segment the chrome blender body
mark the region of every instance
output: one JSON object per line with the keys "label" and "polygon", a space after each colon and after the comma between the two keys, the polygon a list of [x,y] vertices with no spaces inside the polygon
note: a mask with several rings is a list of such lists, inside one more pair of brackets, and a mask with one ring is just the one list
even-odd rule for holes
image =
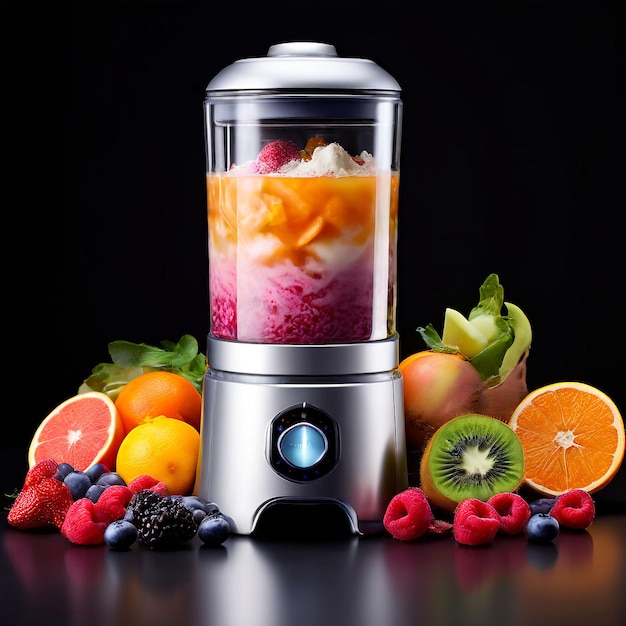
{"label": "chrome blender body", "polygon": [[[204,383],[204,410],[201,457],[204,461],[199,469],[198,491],[201,496],[213,501],[229,516],[234,532],[247,535],[254,531],[261,516],[273,507],[288,505],[333,504],[345,514],[353,533],[370,534],[382,531],[382,517],[390,499],[407,486],[402,377],[396,367],[398,339],[394,338],[373,343],[296,346],[231,343],[209,338],[209,360],[217,364],[207,372]],[[245,368],[249,373],[228,371]]]}
{"label": "chrome blender body", "polygon": [[[371,328],[368,337],[344,340],[334,337],[308,338],[302,342],[245,335],[247,329],[255,327],[254,315],[264,315],[238,278],[232,299],[239,307],[238,328],[230,334],[218,330],[214,314],[207,342],[208,369],[204,379],[201,442],[195,493],[217,504],[230,521],[233,533],[253,534],[265,516],[292,508],[334,507],[345,518],[352,534],[380,533],[385,509],[393,496],[408,486],[403,403],[403,382],[399,367],[399,340],[395,330],[395,229],[390,226],[389,175],[377,178],[374,222],[377,235],[372,245]],[[271,47],[267,58],[239,60],[216,76],[207,88],[207,173],[226,172],[232,164],[255,156],[261,144],[290,131],[300,140],[307,134],[336,134],[353,148],[364,139],[387,171],[398,170],[401,102],[397,82],[370,60],[338,58],[333,45],[295,41]],[[209,225],[209,265],[220,262],[216,249],[220,244]],[[246,250],[238,248],[235,274],[245,265]],[[228,216],[229,223],[243,218],[234,210]],[[214,271],[210,286],[221,279]]]}

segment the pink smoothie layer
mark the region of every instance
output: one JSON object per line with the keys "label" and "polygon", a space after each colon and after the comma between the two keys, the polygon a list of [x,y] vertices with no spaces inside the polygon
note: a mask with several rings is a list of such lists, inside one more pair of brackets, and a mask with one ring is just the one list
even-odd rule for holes
{"label": "pink smoothie layer", "polygon": [[256,272],[243,282],[248,284],[241,288],[236,300],[231,295],[238,292],[234,283],[227,284],[219,277],[212,277],[212,331],[215,336],[249,341],[261,341],[269,343],[307,344],[364,341],[370,339],[372,330],[372,281],[371,262],[363,264],[360,270],[358,261],[353,267],[327,279],[319,275],[311,275],[292,265],[275,271]]}

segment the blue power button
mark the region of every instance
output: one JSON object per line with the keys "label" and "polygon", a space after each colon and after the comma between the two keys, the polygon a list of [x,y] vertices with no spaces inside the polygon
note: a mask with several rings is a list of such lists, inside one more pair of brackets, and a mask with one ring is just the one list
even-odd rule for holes
{"label": "blue power button", "polygon": [[318,463],[324,456],[328,449],[328,442],[326,436],[316,427],[310,424],[304,423],[300,423],[292,426],[280,435],[278,442],[278,448],[281,455],[288,463],[295,467],[302,468],[308,468]]}
{"label": "blue power button", "polygon": [[285,408],[273,418],[268,431],[268,439],[267,458],[272,468],[282,477],[295,482],[308,482],[318,480],[332,471],[337,464],[340,456],[340,436],[338,424],[324,411],[306,402]]}

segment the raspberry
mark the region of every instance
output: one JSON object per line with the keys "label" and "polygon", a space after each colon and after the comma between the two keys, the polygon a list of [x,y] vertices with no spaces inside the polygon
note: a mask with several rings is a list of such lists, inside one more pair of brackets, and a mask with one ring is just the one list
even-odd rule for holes
{"label": "raspberry", "polygon": [[90,499],[86,497],[76,500],[68,510],[61,528],[61,532],[70,542],[81,545],[95,545],[104,543],[104,533],[109,524],[123,518],[126,513],[126,506],[130,501],[133,495],[129,488],[122,485],[107,486],[95,503]]}
{"label": "raspberry", "polygon": [[429,525],[428,531],[430,535],[440,537],[446,537],[450,535],[453,527],[451,523],[443,520],[432,519]]}
{"label": "raspberry", "polygon": [[51,459],[40,461],[27,472],[22,489],[13,503],[8,515],[8,521],[12,526],[22,529],[30,529],[54,526],[58,528],[62,526],[66,513],[72,504],[73,498],[68,486],[54,477],[58,467],[57,462]]}
{"label": "raspberry", "polygon": [[156,479],[149,475],[140,475],[131,481],[128,486],[133,495],[134,494],[146,489],[154,491],[160,495],[168,495],[168,488],[165,483]]}
{"label": "raspberry", "polygon": [[459,502],[455,510],[453,522],[453,536],[457,542],[466,545],[480,545],[490,543],[495,537],[500,527],[500,516],[496,509],[490,504],[475,498],[467,498]]}
{"label": "raspberry", "polygon": [[500,532],[509,535],[515,535],[523,532],[531,515],[531,511],[529,506],[525,499],[518,494],[509,492],[505,492],[496,494],[487,500],[496,510],[500,516]]}
{"label": "raspberry", "polygon": [[82,498],[75,501],[68,510],[61,528],[61,532],[70,542],[81,545],[95,545],[104,543],[104,533],[108,525],[107,521],[94,521],[94,508],[96,505],[88,498]]}
{"label": "raspberry", "polygon": [[590,494],[582,489],[573,489],[558,496],[549,514],[556,519],[561,527],[578,530],[583,530],[589,527],[595,518],[595,504]]}
{"label": "raspberry", "polygon": [[113,521],[123,518],[126,512],[126,507],[130,501],[133,494],[128,487],[120,485],[111,485],[104,490],[94,506],[93,517],[95,522],[105,522],[108,524]]}
{"label": "raspberry", "polygon": [[411,541],[419,538],[428,531],[433,515],[430,505],[423,491],[416,487],[409,487],[392,498],[386,510],[383,520],[383,527],[395,538],[402,541]]}
{"label": "raspberry", "polygon": [[258,173],[265,174],[276,172],[282,167],[293,160],[301,158],[301,150],[296,144],[290,141],[281,140],[277,140],[269,143],[264,146],[259,153],[257,159]]}

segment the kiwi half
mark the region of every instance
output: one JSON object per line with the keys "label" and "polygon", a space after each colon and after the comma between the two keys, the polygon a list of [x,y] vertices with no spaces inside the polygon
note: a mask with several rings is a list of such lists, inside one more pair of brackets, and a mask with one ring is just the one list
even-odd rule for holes
{"label": "kiwi half", "polygon": [[497,493],[516,491],[522,483],[524,472],[524,457],[523,448],[518,436],[507,424],[495,418],[477,414],[467,414],[452,419],[438,428],[427,443],[420,464],[420,475],[421,487],[432,504],[451,514],[461,500],[470,497],[485,501]]}

